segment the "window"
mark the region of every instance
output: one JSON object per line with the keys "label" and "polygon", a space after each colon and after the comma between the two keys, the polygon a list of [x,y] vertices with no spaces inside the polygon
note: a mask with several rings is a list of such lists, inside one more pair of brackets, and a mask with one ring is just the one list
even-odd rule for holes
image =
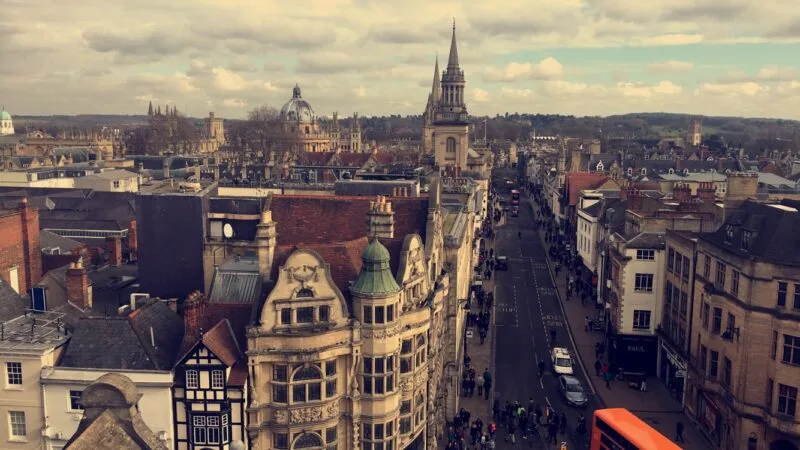
{"label": "window", "polygon": [[224,389],[224,371],[220,370],[213,370],[211,373],[211,389]]}
{"label": "window", "polygon": [[9,386],[21,386],[23,381],[22,378],[22,366],[21,362],[6,362],[7,384]]}
{"label": "window", "polygon": [[194,444],[218,444],[225,442],[220,440],[222,436],[221,425],[221,418],[217,415],[196,415],[192,417],[192,440]]}
{"label": "window", "polygon": [[653,292],[653,274],[635,274],[635,285],[634,289],[638,292]]}
{"label": "window", "polygon": [[290,325],[291,323],[291,314],[292,312],[290,308],[285,308],[280,310],[280,324],[283,325]]}
{"label": "window", "polygon": [[785,363],[796,365],[800,365],[800,337],[784,334],[783,353],[782,361]]}
{"label": "window", "polygon": [[456,151],[456,142],[455,138],[451,137],[448,137],[446,141],[446,151],[449,153],[455,153]]}
{"label": "window", "polygon": [[643,310],[634,310],[633,321],[633,329],[649,329],[650,327],[651,311]]}
{"label": "window", "polygon": [[744,251],[749,249],[752,233],[749,231],[743,231],[742,236],[741,247]]}
{"label": "window", "polygon": [[286,365],[275,365],[273,368],[273,390],[272,401],[276,403],[288,403],[288,388],[287,384],[288,380],[288,369]]}
{"label": "window", "polygon": [[113,188],[119,188],[120,186],[120,181],[118,180],[114,180],[113,183]]}
{"label": "window", "polygon": [[690,266],[691,266],[689,257],[685,256],[683,258],[683,272],[681,276],[684,280],[688,281],[689,277],[690,270]]}
{"label": "window", "polygon": [[372,307],[368,306],[364,306],[363,309],[363,322],[366,324],[371,324],[373,323],[372,316]]}
{"label": "window", "polygon": [[296,313],[296,322],[299,324],[313,323],[314,319],[314,307],[300,307],[302,308],[297,308]]}
{"label": "window", "polygon": [[186,370],[185,374],[186,386],[187,389],[197,389],[199,386],[199,378],[197,370]]}
{"label": "window", "polygon": [[386,323],[390,323],[394,321],[394,305],[390,305],[386,306]]}
{"label": "window", "polygon": [[299,368],[295,373],[292,379],[292,403],[296,404],[322,400],[322,376],[318,368],[313,366]]}
{"label": "window", "polygon": [[722,324],[722,309],[716,306],[713,311],[713,326],[712,331],[717,334],[719,334],[721,330]]}
{"label": "window", "polygon": [[363,362],[363,386],[365,394],[377,395],[381,395],[395,391],[394,373],[395,371],[395,361],[394,356],[386,356],[384,357],[364,357]]}
{"label": "window", "polygon": [[680,304],[680,313],[681,317],[686,317],[688,313],[688,296],[686,292],[681,291]]}
{"label": "window", "polygon": [[682,263],[682,259],[681,255],[677,254],[675,263],[674,272],[678,277],[680,277],[683,271]]}
{"label": "window", "polygon": [[377,324],[381,324],[385,323],[384,306],[376,306],[374,309],[375,314],[374,316],[376,325]]}
{"label": "window", "polygon": [[27,434],[26,427],[26,423],[25,412],[19,411],[9,411],[9,420],[11,436],[13,438],[25,438]]}
{"label": "window", "polygon": [[[669,310],[672,304],[672,284],[670,281],[666,281],[664,296],[665,302],[665,310]],[[677,303],[678,299],[676,299]]]}
{"label": "window", "polygon": [[675,252],[672,248],[668,248],[668,271],[672,273],[674,265],[675,259]]}
{"label": "window", "polygon": [[716,272],[715,281],[723,290],[725,286],[726,270],[726,265],[723,263],[718,261],[716,267]]}
{"label": "window", "polygon": [[709,325],[710,307],[709,303],[705,302],[704,301],[702,308],[701,314],[702,318],[702,324],[705,329],[708,329]]}
{"label": "window", "polygon": [[330,319],[330,307],[326,305],[322,305],[324,306],[319,306],[318,312],[319,314],[319,321],[322,322],[328,322]]}
{"label": "window", "polygon": [[726,226],[724,242],[729,244],[732,242],[733,236],[733,226],[729,225]]}
{"label": "window", "polygon": [[719,356],[719,352],[712,350],[710,352],[709,372],[708,376],[713,379],[717,377],[718,371]]}
{"label": "window", "polygon": [[800,284],[794,284],[794,289],[793,308],[796,309],[800,309]]}
{"label": "window", "polygon": [[297,291],[297,292],[295,296],[297,298],[313,298],[313,292],[311,289],[307,288],[302,288]]}
{"label": "window", "polygon": [[365,423],[363,424],[362,443],[362,450],[394,450],[395,430],[394,422],[391,421],[384,424],[380,423],[373,424]]}
{"label": "window", "polygon": [[768,413],[772,413],[773,402],[774,388],[774,381],[772,378],[768,378],[767,382],[766,397],[766,405]]}
{"label": "window", "polygon": [[784,282],[778,282],[778,286],[777,307],[785,307],[786,303],[788,287],[788,283]]}
{"label": "window", "polygon": [[401,434],[406,434],[410,433],[412,429],[411,406],[411,399],[407,400],[402,400],[400,408],[400,417],[399,426]]}
{"label": "window", "polygon": [[639,260],[654,260],[655,258],[655,250],[645,249],[638,249],[636,259]]}
{"label": "window", "polygon": [[729,358],[725,357],[724,360],[724,365],[722,383],[726,387],[730,388],[731,384],[732,372],[732,363]]}
{"label": "window", "polygon": [[707,349],[704,345],[700,344],[699,357],[700,361],[700,365],[701,371],[703,375],[706,375],[707,363]]}
{"label": "window", "polygon": [[709,279],[710,279],[711,262],[711,258],[710,255],[705,255],[704,258],[704,278]]}
{"label": "window", "polygon": [[69,409],[72,411],[81,411],[84,409],[81,403],[81,397],[82,391],[78,390],[69,390]]}
{"label": "window", "polygon": [[738,295],[739,290],[739,286],[740,272],[736,270],[733,270],[732,274],[732,278],[731,293],[735,295]]}
{"label": "window", "polygon": [[796,417],[797,396],[798,388],[781,384],[778,384],[778,403],[777,412],[792,417]]}

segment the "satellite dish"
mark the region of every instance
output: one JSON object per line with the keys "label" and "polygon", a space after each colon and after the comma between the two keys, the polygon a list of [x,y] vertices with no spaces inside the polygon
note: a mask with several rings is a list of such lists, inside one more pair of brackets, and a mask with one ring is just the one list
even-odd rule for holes
{"label": "satellite dish", "polygon": [[230,223],[226,223],[223,228],[223,233],[224,237],[229,239],[233,237],[234,233],[233,227]]}

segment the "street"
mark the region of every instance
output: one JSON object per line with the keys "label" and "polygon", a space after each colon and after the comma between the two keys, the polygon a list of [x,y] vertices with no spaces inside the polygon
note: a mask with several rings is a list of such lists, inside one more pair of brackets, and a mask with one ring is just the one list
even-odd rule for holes
{"label": "street", "polygon": [[[518,217],[508,217],[506,224],[496,228],[495,248],[498,255],[509,257],[508,271],[496,271],[496,339],[495,343],[496,363],[496,383],[495,396],[501,403],[517,401],[526,408],[530,397],[542,407],[549,405],[559,414],[564,413],[567,418],[567,437],[559,436],[558,443],[565,440],[570,448],[584,448],[582,441],[574,432],[580,413],[584,415],[589,426],[593,411],[599,406],[572,341],[547,263],[545,249],[534,226],[533,213],[529,202],[523,199]],[[550,359],[550,330],[556,330],[556,346],[568,348],[574,363],[574,376],[580,380],[589,397],[587,408],[576,408],[567,405],[561,396]],[[512,444],[504,443],[505,431],[499,431],[496,448],[513,448]],[[538,374],[538,361],[545,361],[547,370],[540,381]]]}

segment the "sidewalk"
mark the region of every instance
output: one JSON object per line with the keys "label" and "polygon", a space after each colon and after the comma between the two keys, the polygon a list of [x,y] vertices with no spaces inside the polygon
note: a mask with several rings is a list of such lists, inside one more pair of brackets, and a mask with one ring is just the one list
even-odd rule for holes
{"label": "sidewalk", "polygon": [[[627,381],[611,381],[611,389],[606,388],[601,377],[595,376],[594,364],[595,360],[595,344],[605,339],[602,331],[585,331],[584,320],[586,316],[594,317],[594,300],[587,301],[585,306],[581,304],[580,298],[575,295],[570,299],[565,301],[567,288],[567,270],[562,271],[557,277],[552,269],[552,262],[548,256],[548,265],[556,283],[556,289],[568,327],[580,359],[584,366],[601,407],[607,408],[616,407],[626,408],[637,415],[641,419],[669,438],[674,438],[677,422],[683,422],[685,443],[681,447],[687,450],[699,450],[709,448],[706,440],[692,424],[691,420],[685,415],[679,402],[671,396],[662,380],[655,378],[648,379],[646,393],[628,387]],[[539,229],[539,236],[545,248],[546,254],[550,247],[545,242],[544,230]],[[537,209],[532,198],[531,203],[535,212]]]}

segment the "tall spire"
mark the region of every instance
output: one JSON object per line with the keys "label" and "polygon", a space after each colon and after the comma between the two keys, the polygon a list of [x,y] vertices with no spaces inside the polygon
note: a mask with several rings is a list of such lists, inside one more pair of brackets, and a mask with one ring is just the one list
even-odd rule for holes
{"label": "tall spire", "polygon": [[432,99],[435,104],[438,104],[441,98],[441,91],[440,72],[438,60],[438,52],[436,58],[434,75],[432,85],[431,93]]}
{"label": "tall spire", "polygon": [[448,68],[458,68],[459,66],[457,46],[456,38],[455,17],[453,20],[453,27],[451,44],[448,62]]}

